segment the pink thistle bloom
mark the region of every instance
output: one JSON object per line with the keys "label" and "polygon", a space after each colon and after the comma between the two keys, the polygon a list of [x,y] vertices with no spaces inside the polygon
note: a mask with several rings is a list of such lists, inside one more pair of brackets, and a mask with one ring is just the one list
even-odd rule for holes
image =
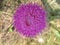
{"label": "pink thistle bloom", "polygon": [[24,4],[19,6],[16,11],[13,17],[15,18],[13,18],[14,22],[14,24],[13,22],[14,26],[18,32],[24,36],[31,37],[33,37],[42,32],[42,30],[44,30],[46,26],[46,21],[47,23],[46,18],[47,20],[46,16],[46,12],[42,7],[37,4],[33,4],[29,3],[30,4]]}

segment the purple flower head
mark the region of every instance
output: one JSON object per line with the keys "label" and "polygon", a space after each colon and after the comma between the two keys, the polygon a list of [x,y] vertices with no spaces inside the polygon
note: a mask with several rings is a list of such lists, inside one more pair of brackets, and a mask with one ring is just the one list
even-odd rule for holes
{"label": "purple flower head", "polygon": [[24,4],[19,6],[16,11],[14,15],[14,19],[13,17],[14,21],[14,26],[18,32],[24,36],[31,37],[33,37],[40,33],[46,26],[46,12],[42,7],[37,4],[34,4],[30,3],[28,4]]}

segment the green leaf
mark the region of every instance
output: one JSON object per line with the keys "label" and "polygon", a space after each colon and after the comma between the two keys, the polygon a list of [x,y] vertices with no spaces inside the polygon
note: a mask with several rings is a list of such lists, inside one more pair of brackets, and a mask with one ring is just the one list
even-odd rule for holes
{"label": "green leaf", "polygon": [[9,28],[9,32],[12,32],[13,31],[12,26]]}
{"label": "green leaf", "polygon": [[55,34],[57,38],[58,36],[60,39],[60,33],[59,32],[55,30]]}

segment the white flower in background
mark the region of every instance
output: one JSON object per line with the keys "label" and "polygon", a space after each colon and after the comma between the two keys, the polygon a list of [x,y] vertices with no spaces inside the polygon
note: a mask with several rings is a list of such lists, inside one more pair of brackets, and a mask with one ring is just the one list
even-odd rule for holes
{"label": "white flower in background", "polygon": [[38,42],[43,43],[44,43],[44,39],[42,38],[40,38],[39,37]]}
{"label": "white flower in background", "polygon": [[60,25],[57,25],[57,27],[60,27]]}

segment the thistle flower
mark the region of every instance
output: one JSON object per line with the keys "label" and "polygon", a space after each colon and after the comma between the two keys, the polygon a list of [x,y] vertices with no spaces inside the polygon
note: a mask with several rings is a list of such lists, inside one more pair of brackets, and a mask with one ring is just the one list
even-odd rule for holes
{"label": "thistle flower", "polygon": [[31,37],[33,37],[42,32],[42,31],[46,26],[46,12],[42,7],[37,4],[34,4],[30,3],[28,4],[23,4],[18,7],[14,15],[14,19],[13,17],[14,23],[14,27],[16,28],[16,32],[17,31],[24,36]]}

